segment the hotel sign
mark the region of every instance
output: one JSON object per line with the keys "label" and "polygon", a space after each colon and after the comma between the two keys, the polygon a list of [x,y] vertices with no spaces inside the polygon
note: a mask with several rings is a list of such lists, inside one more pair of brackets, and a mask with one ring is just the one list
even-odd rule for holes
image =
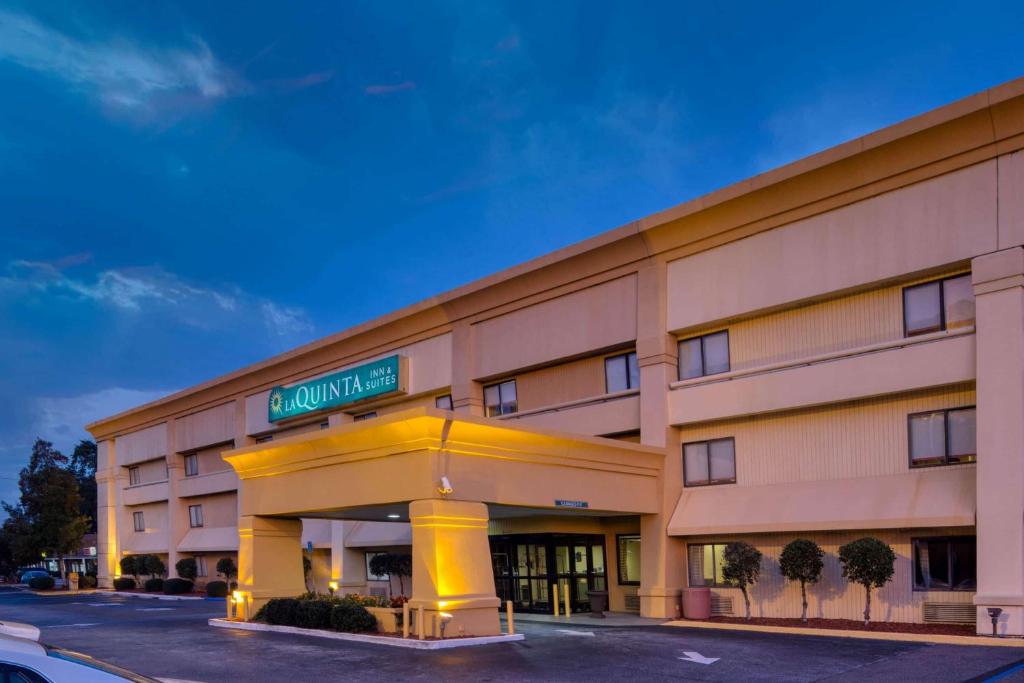
{"label": "hotel sign", "polygon": [[268,403],[268,421],[274,422],[325,409],[347,405],[370,398],[406,392],[407,358],[398,355],[394,355],[288,387],[274,387],[270,393]]}

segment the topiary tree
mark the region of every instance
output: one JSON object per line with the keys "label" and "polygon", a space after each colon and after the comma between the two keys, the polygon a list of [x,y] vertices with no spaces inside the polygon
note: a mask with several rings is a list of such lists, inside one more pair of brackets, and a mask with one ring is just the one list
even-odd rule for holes
{"label": "topiary tree", "polygon": [[141,573],[149,574],[151,578],[156,578],[162,576],[166,571],[166,567],[163,561],[156,555],[144,555],[143,567]]}
{"label": "topiary tree", "polygon": [[216,572],[225,577],[225,581],[229,587],[234,587],[232,579],[237,576],[238,569],[234,561],[231,557],[225,557],[218,560],[216,567]]}
{"label": "topiary tree", "polygon": [[[404,576],[411,576],[412,570],[412,559],[411,554],[385,552],[387,553],[380,553],[371,558],[369,568],[371,573],[378,576],[382,575],[397,576],[400,584],[400,593],[404,595]],[[390,579],[389,581],[389,594],[390,592]]]}
{"label": "topiary tree", "polygon": [[743,542],[734,542],[727,545],[723,554],[724,565],[722,571],[723,578],[728,582],[740,588],[744,598],[746,611],[746,619],[751,619],[751,613],[748,586],[755,584],[759,577],[762,553],[750,544]]}
{"label": "topiary tree", "polygon": [[782,551],[779,561],[780,571],[787,580],[800,582],[802,601],[802,621],[807,623],[807,602],[806,585],[818,583],[823,566],[823,551],[815,542],[805,539],[796,539],[787,544]]}
{"label": "topiary tree", "polygon": [[196,560],[193,558],[184,558],[176,562],[175,568],[178,577],[192,581],[197,577],[198,571]]}
{"label": "topiary tree", "polygon": [[121,558],[120,563],[121,572],[123,576],[129,575],[134,577],[137,580],[139,572],[137,557],[133,555],[129,555]]}
{"label": "topiary tree", "polygon": [[863,623],[868,624],[870,620],[871,594],[872,588],[881,588],[893,577],[896,557],[891,547],[878,539],[871,537],[865,537],[851,542],[840,547],[839,555],[843,576],[851,582],[858,583],[864,586],[866,591],[866,598]]}

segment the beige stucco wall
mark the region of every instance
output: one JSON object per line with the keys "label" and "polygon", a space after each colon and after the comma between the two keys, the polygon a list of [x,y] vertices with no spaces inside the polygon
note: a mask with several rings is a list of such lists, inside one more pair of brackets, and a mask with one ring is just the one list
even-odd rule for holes
{"label": "beige stucco wall", "polygon": [[179,452],[189,451],[213,445],[232,441],[235,435],[236,406],[234,401],[177,419],[175,426],[175,449]]}
{"label": "beige stucco wall", "polygon": [[519,410],[524,411],[583,398],[598,396],[605,393],[604,355],[600,355],[533,371],[515,375]]}
{"label": "beige stucco wall", "polygon": [[226,493],[204,496],[191,497],[180,501],[183,506],[202,505],[204,527],[236,527],[238,517],[237,504],[237,492]]}
{"label": "beige stucco wall", "polygon": [[[965,386],[954,390],[946,389],[926,391],[905,395],[713,423],[680,429],[680,443],[731,436],[735,438],[737,486],[752,486],[776,483],[896,474],[909,469],[907,416],[913,413],[975,404],[974,388]],[[678,445],[674,457],[681,457]]]}
{"label": "beige stucco wall", "polygon": [[[784,546],[796,538],[806,538],[817,542],[825,552],[822,579],[818,584],[808,587],[808,616],[812,618],[843,619],[861,619],[863,614],[865,597],[863,586],[849,584],[842,576],[838,556],[838,547],[863,536],[873,536],[889,544],[897,555],[894,575],[890,583],[872,593],[872,620],[922,623],[922,606],[923,602],[971,603],[974,591],[914,591],[911,540],[915,538],[974,534],[973,528],[960,528],[888,531],[872,530],[849,532],[820,532],[795,535],[785,534],[742,535],[695,539],[687,539],[688,543],[726,543],[739,540],[751,543],[763,553],[760,579],[751,591],[751,614],[756,617],[799,618],[801,613],[801,600],[799,584],[786,581],[779,572],[778,559]],[[733,588],[712,588],[713,593],[733,597],[734,616],[744,615],[744,605],[741,591]]]}
{"label": "beige stucco wall", "polygon": [[164,456],[168,453],[167,423],[162,423],[148,428],[126,434],[116,439],[117,446],[116,453],[118,463],[122,465],[128,465]]}
{"label": "beige stucco wall", "polygon": [[167,480],[166,460],[163,458],[142,462],[137,464],[139,475],[139,485],[143,485]]}

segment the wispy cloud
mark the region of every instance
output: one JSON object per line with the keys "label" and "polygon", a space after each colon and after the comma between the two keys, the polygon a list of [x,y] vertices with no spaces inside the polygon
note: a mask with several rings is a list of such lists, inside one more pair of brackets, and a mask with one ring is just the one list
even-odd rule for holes
{"label": "wispy cloud", "polygon": [[80,439],[91,438],[84,428],[86,424],[174,393],[175,389],[135,389],[120,387],[111,387],[74,396],[44,396],[37,399],[32,438],[38,437],[53,441],[56,447],[68,453]]}
{"label": "wispy cloud", "polygon": [[235,286],[216,289],[193,284],[159,267],[141,267],[103,270],[88,278],[73,277],[57,262],[17,260],[8,264],[7,276],[0,276],[0,293],[47,295],[73,301],[96,303],[127,314],[158,314],[172,318],[182,324],[205,329],[224,328],[243,318],[260,320],[268,332],[281,337],[303,336],[313,332],[313,325],[305,312],[298,308],[284,306],[246,292]]}
{"label": "wispy cloud", "polygon": [[29,15],[0,10],[0,58],[64,81],[72,87],[96,97],[105,105],[118,110],[133,111],[151,109],[160,100],[173,102],[180,108],[183,102],[212,101],[241,92],[246,86],[218,61],[204,41],[195,36],[187,46],[168,48],[144,47],[124,38],[90,42],[76,39],[38,21]]}
{"label": "wispy cloud", "polygon": [[398,83],[388,84],[376,84],[365,86],[365,92],[370,95],[385,95],[403,91],[412,90],[416,88],[416,83],[410,80],[406,80]]}

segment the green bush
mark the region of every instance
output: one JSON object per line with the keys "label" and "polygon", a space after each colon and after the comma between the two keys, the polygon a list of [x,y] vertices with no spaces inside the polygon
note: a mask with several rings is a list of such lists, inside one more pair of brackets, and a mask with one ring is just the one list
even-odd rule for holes
{"label": "green bush", "polygon": [[823,550],[813,541],[805,539],[795,539],[785,546],[779,558],[779,566],[781,574],[788,580],[800,582],[802,602],[802,621],[807,622],[807,610],[808,606],[806,588],[807,584],[814,584],[819,581],[823,565]]}
{"label": "green bush", "polygon": [[28,586],[34,590],[49,590],[53,588],[55,584],[55,580],[49,576],[40,576],[30,579]]}
{"label": "green bush", "polygon": [[198,569],[196,561],[194,558],[183,558],[176,563],[175,568],[178,576],[182,578],[182,579],[193,580],[197,577]]}
{"label": "green bush", "polygon": [[113,585],[115,590],[131,590],[136,587],[136,583],[134,579],[129,577],[114,578]]}
{"label": "green bush", "polygon": [[144,586],[144,590],[147,592],[162,592],[164,589],[164,580],[160,578],[150,578],[145,581]]}
{"label": "green bush", "polygon": [[165,594],[172,595],[191,592],[193,587],[192,581],[180,578],[173,578],[165,580],[163,590]]}
{"label": "green bush", "polygon": [[327,600],[306,600],[299,601],[295,615],[297,623],[295,625],[303,628],[318,629],[329,629],[331,625],[333,604]]}
{"label": "green bush", "polygon": [[333,606],[331,613],[331,628],[336,631],[347,632],[371,632],[376,631],[376,618],[362,606],[349,603],[343,603]]}
{"label": "green bush", "polygon": [[762,557],[762,553],[747,542],[734,542],[728,544],[723,553],[723,560],[722,575],[727,583],[740,588],[745,602],[746,617],[748,621],[751,617],[749,587],[758,582]]}
{"label": "green bush", "polygon": [[142,566],[139,567],[140,573],[144,573],[153,577],[162,576],[166,571],[166,567],[163,561],[156,555],[144,555],[141,561]]}
{"label": "green bush", "polygon": [[215,580],[207,583],[205,589],[208,597],[226,597],[228,594],[228,585],[223,581]]}
{"label": "green bush", "polygon": [[133,555],[129,555],[121,558],[119,563],[120,565],[122,575],[138,576],[139,572],[137,557]]}
{"label": "green bush", "polygon": [[97,581],[96,577],[86,574],[88,575],[82,575],[79,580],[79,589],[89,589],[97,587]]}
{"label": "green bush", "polygon": [[839,547],[839,559],[842,566],[842,574],[848,581],[865,586],[866,595],[864,615],[864,623],[868,624],[870,618],[871,592],[873,588],[881,588],[893,577],[896,556],[891,547],[877,538],[865,537]]}
{"label": "green bush", "polygon": [[275,598],[268,601],[265,607],[265,617],[268,624],[278,625],[295,626],[297,621],[297,615],[300,601],[293,598]]}

